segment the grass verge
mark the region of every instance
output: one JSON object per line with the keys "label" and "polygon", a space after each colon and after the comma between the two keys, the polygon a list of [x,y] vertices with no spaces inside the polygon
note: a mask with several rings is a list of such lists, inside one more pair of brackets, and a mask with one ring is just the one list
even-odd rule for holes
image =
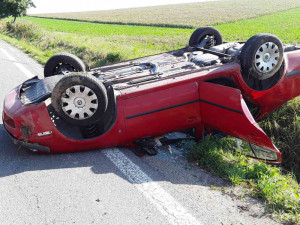
{"label": "grass verge", "polygon": [[278,219],[284,220],[294,224],[300,224],[300,187],[292,173],[283,173],[280,168],[262,162],[247,158],[240,150],[235,148],[234,140],[230,138],[221,139],[217,139],[211,136],[209,136],[200,143],[188,142],[184,143],[185,147],[189,150],[188,156],[188,160],[191,161],[217,175],[228,180],[235,185],[241,185],[248,189],[250,195],[265,199],[266,209],[269,212],[274,212]]}
{"label": "grass verge", "polygon": [[300,180],[300,97],[299,97],[290,101],[283,106],[278,109],[271,114],[265,117],[263,121],[260,122],[260,125],[267,134],[273,141],[277,147],[281,150],[283,158],[282,166],[290,171],[294,172],[299,182]]}

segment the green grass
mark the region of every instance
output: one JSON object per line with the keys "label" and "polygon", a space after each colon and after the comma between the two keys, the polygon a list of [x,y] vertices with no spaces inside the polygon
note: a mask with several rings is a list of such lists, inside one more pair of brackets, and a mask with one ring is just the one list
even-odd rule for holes
{"label": "green grass", "polygon": [[45,64],[49,58],[52,54],[51,53],[46,54],[45,51],[44,51],[33,46],[29,44],[25,41],[19,40],[16,39],[0,33],[0,39],[1,39],[17,47],[22,50],[26,53],[30,55],[37,61],[42,64]]}
{"label": "green grass", "polygon": [[[32,22],[36,34],[35,38],[29,38],[20,36],[20,34],[15,35],[13,30],[8,32],[4,27],[2,33],[8,34],[12,37],[16,37],[21,41],[33,46],[37,49],[34,51],[27,50],[34,56],[38,56],[40,62],[45,63],[45,58],[49,57],[54,54],[61,51],[68,51],[78,55],[93,66],[98,65],[102,65],[120,60],[130,59],[143,56],[171,50],[186,46],[189,38],[194,29],[186,29],[157,27],[118,25],[100,24],[85,22],[80,22],[63,20],[45,19],[29,17],[24,17],[17,22]],[[216,26],[220,31],[226,41],[242,40],[246,40],[256,33],[267,32],[273,33],[281,38],[283,42],[290,43],[300,43],[300,23],[300,8],[286,11],[257,18],[226,24]],[[39,48],[42,52],[35,53]],[[21,32],[26,33],[26,31]]]}
{"label": "green grass", "polygon": [[25,20],[33,21],[37,23],[41,27],[47,30],[52,31],[56,31],[68,33],[73,33],[89,35],[98,36],[119,36],[123,35],[133,37],[151,37],[149,38],[156,37],[156,38],[163,37],[169,37],[175,35],[187,35],[190,33],[190,29],[174,28],[155,27],[141,26],[119,25],[111,24],[102,24],[86,22],[74,21],[63,20],[51,19],[47,19],[32,17],[26,17]]}
{"label": "green grass", "polygon": [[253,35],[260,33],[272,33],[276,35],[285,43],[300,43],[300,8],[296,8],[290,10],[278,13],[267,15],[257,18],[244,20],[222,25],[216,27],[219,29],[226,40],[246,40]]}
{"label": "green grass", "polygon": [[[165,45],[171,48],[185,45],[194,29],[167,28],[159,27],[136,26],[120,25],[98,24],[94,23],[71,21],[64,20],[46,19],[27,17],[26,20],[36,22],[41,27],[49,31],[68,33],[74,33],[84,35],[99,36],[97,37],[104,36],[113,39],[115,42],[129,40],[154,44],[158,46]],[[296,8],[290,10],[273,14],[263,16],[258,18],[242,20],[240,21],[215,26],[222,34],[226,41],[246,40],[257,33],[272,33],[281,38],[283,42],[290,43],[300,43],[300,8]]]}
{"label": "green grass", "polygon": [[293,174],[289,173],[283,173],[280,168],[266,164],[266,163],[250,159],[243,155],[241,150],[237,149],[234,144],[234,140],[230,138],[222,139],[216,139],[210,136],[209,136],[198,144],[191,142],[184,143],[184,147],[189,150],[188,156],[188,160],[193,162],[202,167],[203,167],[212,173],[228,180],[235,185],[241,185],[247,188],[249,196],[250,195],[265,199],[266,209],[267,211],[275,213],[278,219],[289,221],[293,224],[300,224],[300,188]]}
{"label": "green grass", "polygon": [[260,122],[260,125],[281,151],[282,152],[283,160],[282,166],[287,169],[295,173],[300,182],[300,98],[297,98],[290,101],[265,118],[264,120]]}
{"label": "green grass", "polygon": [[166,26],[192,28],[208,25],[222,24],[243,19],[251,18],[280,11],[282,11],[300,6],[300,0],[263,0],[228,0],[226,1],[218,1],[194,3],[177,5],[172,5],[138,8],[114,10],[110,10],[89,12],[48,14],[36,15],[39,16],[57,18],[61,18],[106,23],[138,25]]}
{"label": "green grass", "polygon": [[[141,27],[140,36],[133,36],[138,33],[139,27],[135,27],[127,29],[120,25],[104,25],[89,23],[81,23],[77,24],[76,22],[38,19],[30,24],[26,17],[14,25],[10,26],[4,20],[2,23],[2,34],[18,39],[24,46],[24,42],[44,52],[42,58],[46,58],[58,52],[67,51],[76,54],[92,66],[115,62],[117,60],[122,60],[144,56],[174,49],[181,47],[180,40],[184,41],[184,46],[186,42],[181,34],[177,35],[178,39],[172,37],[172,41],[168,40],[166,29],[161,30],[156,28],[155,36],[142,31],[146,27]],[[27,32],[27,27],[32,27],[34,34],[24,36]],[[35,51],[31,51],[31,55],[36,56]],[[45,63],[44,59],[41,59],[40,62]],[[173,31],[174,37],[177,31]]]}

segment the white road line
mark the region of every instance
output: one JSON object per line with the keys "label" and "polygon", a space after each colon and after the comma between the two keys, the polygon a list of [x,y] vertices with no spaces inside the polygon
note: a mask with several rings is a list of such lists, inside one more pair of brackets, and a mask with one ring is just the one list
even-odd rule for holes
{"label": "white road line", "polygon": [[22,64],[16,62],[14,63],[28,78],[32,78],[34,76],[29,70],[25,68]]}
{"label": "white road line", "polygon": [[4,49],[0,49],[3,53],[5,55],[6,55],[9,60],[16,61],[16,59],[12,56],[5,50]]}
{"label": "white road line", "polygon": [[152,180],[149,176],[142,171],[140,167],[135,164],[127,157],[123,153],[117,149],[103,150],[103,152],[109,160],[117,166],[117,167],[128,179],[146,198],[150,200],[164,216],[166,216],[170,224],[175,225],[198,225],[203,224],[194,217],[179,203],[168,193],[158,184]]}
{"label": "white road line", "polygon": [[19,70],[21,70],[28,78],[32,78],[34,75],[20,63],[16,62],[16,59],[5,50],[4,49],[0,49],[6,57],[10,60],[15,61],[13,62],[15,66],[19,68]]}

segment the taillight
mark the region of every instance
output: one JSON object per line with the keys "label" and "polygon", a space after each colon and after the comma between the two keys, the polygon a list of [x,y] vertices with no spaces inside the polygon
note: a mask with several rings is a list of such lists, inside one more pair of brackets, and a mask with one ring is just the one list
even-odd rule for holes
{"label": "taillight", "polygon": [[7,125],[13,128],[15,128],[15,124],[14,120],[10,117],[4,112],[3,113],[3,122]]}

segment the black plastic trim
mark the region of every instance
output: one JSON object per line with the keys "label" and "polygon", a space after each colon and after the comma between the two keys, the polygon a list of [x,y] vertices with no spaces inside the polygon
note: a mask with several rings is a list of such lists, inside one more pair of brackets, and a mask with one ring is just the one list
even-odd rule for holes
{"label": "black plastic trim", "polygon": [[215,103],[200,99],[198,99],[196,100],[190,101],[174,105],[158,109],[145,112],[141,113],[126,117],[126,119],[130,119],[146,115],[162,111],[178,107],[194,103],[198,102],[202,102],[216,106],[227,110],[235,112],[241,114],[245,114],[241,111],[237,110],[221,105]]}
{"label": "black plastic trim", "polygon": [[234,109],[221,105],[211,102],[205,100],[199,99],[200,102],[203,102],[208,104],[213,105],[217,107],[221,108],[234,112],[241,114],[245,114],[243,112],[238,110]]}
{"label": "black plastic trim", "polygon": [[44,146],[40,145],[37,143],[30,143],[19,140],[12,136],[7,130],[5,126],[3,127],[6,129],[4,129],[9,137],[13,142],[16,145],[20,145],[32,151],[40,151],[50,153],[51,151],[49,147]]}
{"label": "black plastic trim", "polygon": [[299,74],[300,76],[300,70],[297,70],[286,74],[285,77],[286,78]]}
{"label": "black plastic trim", "polygon": [[142,116],[150,114],[157,112],[158,112],[170,109],[177,107],[194,103],[199,102],[199,100],[195,100],[187,102],[174,105],[158,109],[149,111],[147,112],[142,113],[126,117],[126,119],[131,119],[133,118]]}

